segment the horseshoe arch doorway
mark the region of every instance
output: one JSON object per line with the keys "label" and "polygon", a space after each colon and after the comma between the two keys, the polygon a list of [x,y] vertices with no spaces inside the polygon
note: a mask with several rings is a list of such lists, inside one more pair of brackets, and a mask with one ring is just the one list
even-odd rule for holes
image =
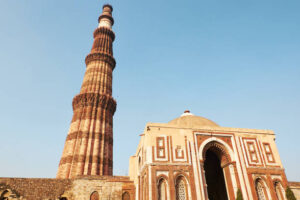
{"label": "horseshoe arch doorway", "polygon": [[208,144],[207,144],[203,151],[204,165],[205,177],[207,188],[207,195],[209,200],[228,200],[228,195],[227,191],[224,171],[222,166],[226,165],[230,160],[228,155],[226,151],[224,149],[223,145],[220,144],[216,142],[212,142]]}

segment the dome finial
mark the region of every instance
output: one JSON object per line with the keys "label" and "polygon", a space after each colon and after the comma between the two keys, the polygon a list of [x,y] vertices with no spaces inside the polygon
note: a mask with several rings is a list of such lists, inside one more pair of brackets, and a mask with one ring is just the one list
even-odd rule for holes
{"label": "dome finial", "polygon": [[190,110],[185,110],[183,114],[182,113],[181,117],[184,116],[189,116],[194,114],[190,113]]}

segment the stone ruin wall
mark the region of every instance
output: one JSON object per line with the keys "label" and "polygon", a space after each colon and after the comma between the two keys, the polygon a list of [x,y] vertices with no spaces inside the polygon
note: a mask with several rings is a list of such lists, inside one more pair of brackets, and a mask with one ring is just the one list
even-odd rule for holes
{"label": "stone ruin wall", "polygon": [[38,178],[0,178],[0,195],[7,190],[12,193],[11,198],[14,199],[31,200],[58,199],[58,197],[64,193],[64,191],[68,189],[72,185],[72,180],[68,179],[58,179]]}
{"label": "stone ruin wall", "polygon": [[101,200],[121,200],[123,195],[125,191],[130,195],[130,199],[135,199],[135,189],[133,184],[128,177],[117,177],[114,176],[110,177],[81,177],[74,179],[59,179],[37,178],[0,178],[0,198],[2,193],[6,191],[10,192],[9,200],[58,200],[66,198],[68,200],[89,200],[93,193],[97,193]]}

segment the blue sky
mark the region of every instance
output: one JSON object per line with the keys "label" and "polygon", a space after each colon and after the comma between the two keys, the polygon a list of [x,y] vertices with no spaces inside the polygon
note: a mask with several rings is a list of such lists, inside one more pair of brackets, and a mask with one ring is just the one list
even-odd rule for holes
{"label": "blue sky", "polygon": [[112,3],[114,10],[116,40],[114,44],[114,53],[117,63],[114,73],[113,94],[118,103],[114,119],[114,174],[119,175],[127,174],[129,156],[135,153],[139,138],[147,122],[167,122],[177,117],[186,109],[190,109],[192,113],[208,118],[225,127],[268,129],[274,130],[277,136],[276,143],[289,180],[300,181],[299,165],[300,139],[300,93],[300,1],[263,1],[259,0],[245,1],[154,0],[150,1],[133,0],[127,1],[105,1],[93,0],[85,1],[63,0],[44,1],[36,0],[26,1],[10,0],[0,2],[0,119],[1,125],[0,136],[1,140],[0,151],[0,177],[55,177],[57,168],[72,115],[71,99],[79,92],[85,69],[84,59],[89,52],[93,41],[92,34],[97,25],[97,20],[104,3]]}

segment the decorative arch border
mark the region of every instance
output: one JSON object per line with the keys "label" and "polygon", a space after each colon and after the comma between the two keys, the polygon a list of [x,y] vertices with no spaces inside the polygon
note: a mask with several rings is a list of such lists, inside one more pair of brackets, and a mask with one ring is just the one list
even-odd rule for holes
{"label": "decorative arch border", "polygon": [[206,144],[206,145],[203,149],[202,154],[203,160],[204,162],[206,158],[205,156],[207,151],[210,150],[212,151],[218,156],[221,163],[221,166],[222,168],[228,164],[231,163],[231,158],[228,153],[227,149],[221,144],[217,142],[213,141]]}
{"label": "decorative arch border", "polygon": [[59,200],[64,199],[69,200],[71,195],[69,192],[65,192],[63,193],[59,196]]}
{"label": "decorative arch border", "polygon": [[161,173],[158,177],[157,175],[156,182],[156,195],[158,199],[158,188],[160,180],[162,180],[162,179],[166,182],[167,188],[167,196],[168,198],[166,199],[169,199],[171,194],[170,195],[170,190],[169,179],[166,175],[162,174]]}
{"label": "decorative arch border", "polygon": [[157,185],[161,179],[167,180],[166,181],[169,186],[169,180],[168,176],[167,176],[163,174],[159,174],[161,175],[157,176],[156,181]]}
{"label": "decorative arch border", "polygon": [[281,199],[285,199],[285,195],[286,196],[284,187],[282,183],[282,180],[278,179],[279,178],[274,178],[273,180],[272,178],[272,182],[274,189],[275,193],[277,196],[276,188],[276,184],[278,184],[279,182],[281,189],[281,193],[280,196],[281,194]]}
{"label": "decorative arch border", "polygon": [[[186,185],[187,196],[187,200],[188,200],[192,199],[191,186],[189,181],[187,177],[189,177],[188,174],[184,173],[186,172],[181,171],[176,173],[175,172],[174,179],[175,193],[176,193],[176,183],[179,178],[182,177]],[[176,198],[176,194],[175,194],[175,198]]]}
{"label": "decorative arch border", "polygon": [[256,183],[258,180],[261,184],[262,182],[263,189],[265,194],[267,198],[267,200],[272,200],[272,198],[270,192],[270,188],[268,187],[266,178],[262,176],[258,176],[256,175],[253,180],[254,180],[254,184],[256,195],[257,197],[256,187]]}
{"label": "decorative arch border", "polygon": [[122,194],[122,200],[124,199],[124,195],[128,194],[126,195],[128,195],[130,200],[131,200],[131,196],[129,192],[128,191],[124,191]]}
{"label": "decorative arch border", "polygon": [[100,195],[98,191],[94,190],[90,193],[89,198],[91,200],[94,194],[97,195],[98,199],[100,200]]}
{"label": "decorative arch border", "polygon": [[208,144],[211,143],[218,143],[222,144],[220,146],[224,145],[222,146],[225,146],[221,148],[223,149],[228,158],[230,158],[230,161],[233,162],[235,161],[235,157],[233,152],[229,145],[222,140],[215,137],[210,137],[212,138],[209,138],[202,142],[202,143],[199,148],[198,153],[199,153],[200,161],[201,161],[205,160],[203,152]]}
{"label": "decorative arch border", "polygon": [[[234,198],[236,197],[236,193],[233,187],[236,187],[238,178],[232,171],[234,171],[234,170],[231,165],[235,163],[236,163],[236,158],[234,153],[231,147],[224,141],[216,137],[212,137],[203,141],[200,146],[198,151],[199,159],[200,162],[202,167],[201,166],[202,180],[203,184],[206,185],[206,181],[204,169],[205,156],[208,149],[214,148],[216,153],[220,160],[221,164],[221,166],[223,169],[225,181],[227,193],[229,199]],[[204,194],[208,199],[207,188],[207,187],[204,187]]]}

